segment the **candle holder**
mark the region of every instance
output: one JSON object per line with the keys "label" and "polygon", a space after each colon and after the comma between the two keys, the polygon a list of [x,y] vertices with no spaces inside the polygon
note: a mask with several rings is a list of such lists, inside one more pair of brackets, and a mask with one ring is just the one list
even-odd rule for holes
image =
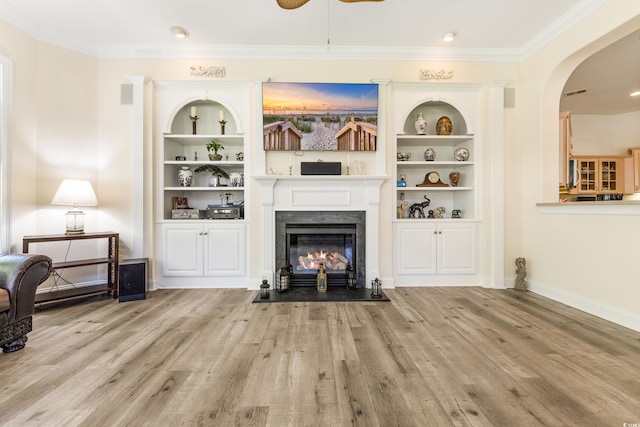
{"label": "candle holder", "polygon": [[348,164],[346,167],[346,175],[350,175],[350,167]]}
{"label": "candle holder", "polygon": [[263,279],[261,284],[260,287],[260,298],[269,298],[270,293],[269,292],[270,285],[267,280],[268,279]]}
{"label": "candle holder", "polygon": [[275,289],[279,292],[285,292],[290,290],[290,277],[291,279],[290,273],[289,266],[287,266],[285,260],[285,265],[282,266],[276,276],[276,284]]}
{"label": "candle holder", "polygon": [[219,122],[221,126],[221,135],[225,135],[225,126],[227,122],[227,121],[223,119],[224,120],[220,120]]}
{"label": "candle holder", "polygon": [[196,114],[196,116],[193,116],[189,115],[190,120],[191,118],[192,124],[192,134],[196,135],[194,134],[198,133],[196,131],[197,126],[196,123],[199,118]]}
{"label": "candle holder", "polygon": [[376,299],[378,298],[382,298],[382,282],[377,278],[375,278],[375,279],[371,281],[371,297]]}
{"label": "candle holder", "polygon": [[292,169],[293,169],[291,165],[289,167],[289,174],[291,177],[292,173]]}

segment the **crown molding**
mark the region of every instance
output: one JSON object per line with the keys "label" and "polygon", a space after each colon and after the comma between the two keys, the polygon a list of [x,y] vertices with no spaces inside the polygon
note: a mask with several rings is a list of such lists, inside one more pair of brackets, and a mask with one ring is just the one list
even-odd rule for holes
{"label": "crown molding", "polygon": [[8,22],[30,35],[45,42],[100,58],[152,58],[156,59],[187,58],[230,59],[283,59],[366,60],[389,61],[451,61],[474,62],[519,62],[531,55],[569,28],[607,2],[607,0],[583,0],[522,46],[518,48],[468,48],[361,46],[315,45],[311,46],[289,45],[270,46],[260,45],[217,45],[205,44],[201,45],[167,44],[95,44],[46,31],[4,0],[0,0],[0,15]]}
{"label": "crown molding", "polygon": [[608,0],[583,0],[557,19],[550,25],[531,39],[521,47],[521,55],[519,60],[524,60],[530,56],[557,37],[565,31],[606,3]]}

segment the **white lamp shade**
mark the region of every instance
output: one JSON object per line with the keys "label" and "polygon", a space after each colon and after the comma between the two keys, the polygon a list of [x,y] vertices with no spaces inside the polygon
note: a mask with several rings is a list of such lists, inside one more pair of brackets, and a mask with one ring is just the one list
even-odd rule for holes
{"label": "white lamp shade", "polygon": [[85,180],[64,179],[53,198],[51,203],[57,205],[84,206],[97,206],[98,202],[97,198],[90,182]]}

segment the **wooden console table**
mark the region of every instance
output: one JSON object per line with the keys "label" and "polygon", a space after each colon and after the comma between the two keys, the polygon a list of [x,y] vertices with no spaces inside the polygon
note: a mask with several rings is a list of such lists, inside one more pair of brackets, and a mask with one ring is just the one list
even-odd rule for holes
{"label": "wooden console table", "polygon": [[111,293],[116,299],[118,291],[118,280],[119,234],[111,232],[98,232],[73,235],[60,234],[62,235],[47,235],[25,236],[23,239],[23,253],[29,253],[29,245],[33,243],[68,241],[88,240],[97,239],[108,239],[108,245],[106,257],[102,258],[96,258],[75,260],[53,263],[54,270],[103,264],[108,264],[106,282],[98,283],[94,285],[68,288],[62,290],[36,294],[36,303],[40,303],[83,296],[93,295],[105,293]]}

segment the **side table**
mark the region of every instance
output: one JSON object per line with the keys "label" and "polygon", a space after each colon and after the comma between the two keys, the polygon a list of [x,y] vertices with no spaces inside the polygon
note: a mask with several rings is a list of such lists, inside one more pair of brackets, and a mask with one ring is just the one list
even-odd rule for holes
{"label": "side table", "polygon": [[36,294],[36,303],[40,303],[83,296],[107,293],[113,294],[113,298],[117,298],[118,288],[118,280],[119,234],[111,232],[97,232],[72,235],[63,234],[55,235],[43,235],[25,236],[23,239],[23,253],[29,253],[29,245],[33,243],[68,241],[72,241],[98,239],[108,239],[107,252],[106,257],[102,258],[91,258],[52,263],[54,270],[103,264],[107,264],[107,277],[105,282],[100,282],[90,286],[85,286],[44,293]]}

